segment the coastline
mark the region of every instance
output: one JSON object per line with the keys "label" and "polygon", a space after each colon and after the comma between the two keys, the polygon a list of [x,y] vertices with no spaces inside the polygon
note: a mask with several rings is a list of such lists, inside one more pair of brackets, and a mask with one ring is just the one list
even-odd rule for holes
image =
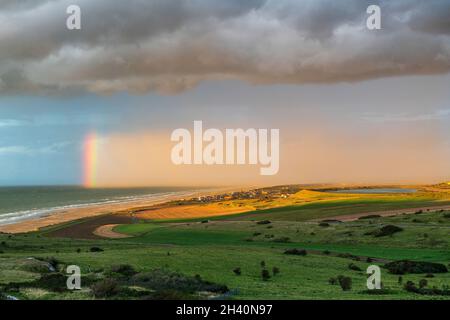
{"label": "coastline", "polygon": [[147,199],[132,200],[112,203],[88,204],[86,206],[56,210],[39,217],[32,217],[28,219],[9,224],[0,225],[0,233],[7,233],[12,234],[33,232],[45,227],[48,227],[81,219],[115,213],[133,208],[157,205],[186,198],[192,198],[204,196],[208,196],[223,193],[246,189],[244,188],[235,187],[233,188],[215,188],[210,190],[184,191],[169,195],[162,195]]}

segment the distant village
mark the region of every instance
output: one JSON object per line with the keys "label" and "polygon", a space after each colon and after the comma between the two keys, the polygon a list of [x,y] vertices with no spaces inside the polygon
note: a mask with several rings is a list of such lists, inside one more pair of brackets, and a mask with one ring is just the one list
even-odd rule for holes
{"label": "distant village", "polygon": [[276,187],[262,188],[249,190],[245,190],[227,193],[211,195],[201,196],[188,199],[183,199],[176,201],[178,205],[184,204],[207,203],[224,201],[231,200],[257,199],[260,200],[270,200],[280,198],[286,198],[300,190],[300,186],[274,186]]}

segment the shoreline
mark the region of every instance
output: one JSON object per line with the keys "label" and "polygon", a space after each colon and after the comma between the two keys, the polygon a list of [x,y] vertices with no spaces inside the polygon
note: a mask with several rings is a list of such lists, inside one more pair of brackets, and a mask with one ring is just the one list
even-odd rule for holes
{"label": "shoreline", "polygon": [[15,222],[10,224],[0,225],[0,233],[15,234],[33,232],[43,228],[86,218],[94,217],[108,214],[112,214],[138,207],[143,207],[156,205],[187,198],[191,198],[207,196],[233,191],[247,189],[244,187],[240,188],[237,187],[233,188],[216,188],[209,191],[203,190],[183,191],[175,194],[155,196],[154,198],[134,200],[115,202],[116,203],[92,204],[81,207],[56,210],[43,216],[30,218],[25,220]]}

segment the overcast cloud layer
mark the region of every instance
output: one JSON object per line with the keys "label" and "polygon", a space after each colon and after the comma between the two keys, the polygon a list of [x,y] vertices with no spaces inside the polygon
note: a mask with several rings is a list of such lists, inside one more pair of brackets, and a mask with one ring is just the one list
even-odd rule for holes
{"label": "overcast cloud layer", "polygon": [[[387,1],[353,0],[338,1],[332,0],[217,0],[213,1],[139,0],[68,0],[1,0],[0,5],[0,94],[57,94],[74,90],[109,93],[125,90],[134,93],[143,93],[153,90],[170,94],[191,88],[201,81],[209,79],[238,79],[255,83],[331,83],[345,81],[356,81],[391,76],[448,73],[450,69],[450,1],[391,0]],[[382,31],[370,31],[366,29],[366,7],[371,4],[379,4],[382,9]],[[78,4],[82,11],[82,31],[70,31],[66,29],[66,7],[71,4]]]}

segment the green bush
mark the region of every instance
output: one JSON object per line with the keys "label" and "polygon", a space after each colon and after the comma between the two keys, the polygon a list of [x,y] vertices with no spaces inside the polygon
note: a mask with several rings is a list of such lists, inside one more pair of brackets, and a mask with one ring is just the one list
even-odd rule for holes
{"label": "green bush", "polygon": [[282,243],[287,243],[291,242],[290,238],[288,237],[280,237],[272,240],[273,242]]}
{"label": "green bush", "polygon": [[338,275],[338,280],[339,284],[341,287],[343,291],[347,291],[351,290],[352,286],[352,279],[349,277],[340,275],[339,277]]}
{"label": "green bush", "polygon": [[275,276],[280,273],[280,269],[277,267],[273,267],[272,272],[273,276]]}
{"label": "green bush", "polygon": [[96,298],[107,298],[112,297],[118,294],[119,292],[119,287],[115,279],[107,278],[95,283],[91,286],[92,292]]}
{"label": "green bush", "polygon": [[67,283],[66,285],[67,278],[63,275],[59,273],[52,273],[48,274],[43,274],[40,278],[29,284],[30,287],[39,288],[40,288],[56,292],[61,292],[67,289]]}
{"label": "green bush", "polygon": [[372,219],[381,218],[381,216],[379,215],[375,215],[375,214],[373,215],[368,215],[359,217],[358,220]]}
{"label": "green bush", "polygon": [[362,271],[362,269],[353,263],[350,263],[348,266],[349,269],[351,270],[358,271]]}
{"label": "green bush", "polygon": [[380,237],[389,236],[402,231],[404,230],[400,227],[393,225],[386,225],[379,229],[374,235],[376,237]]}
{"label": "green bush", "polygon": [[136,274],[137,273],[133,266],[126,264],[122,264],[118,265],[115,265],[111,266],[111,272],[114,273],[119,274],[126,277],[130,277]]}
{"label": "green bush", "polygon": [[425,279],[421,279],[419,282],[419,288],[421,289],[425,288],[428,284],[428,281]]}
{"label": "green bush", "polygon": [[307,255],[307,251],[304,249],[300,249],[292,248],[294,249],[289,249],[285,250],[284,254],[291,255],[296,255],[305,256]]}
{"label": "green bush", "polygon": [[444,264],[431,262],[426,262],[403,260],[398,261],[394,261],[386,264],[384,267],[388,269],[390,273],[395,274],[405,274],[410,273],[414,274],[427,273],[446,273],[448,272],[447,268]]}
{"label": "green bush", "polygon": [[272,222],[268,220],[260,220],[262,221],[258,221],[257,224],[260,225],[264,225],[269,224]]}
{"label": "green bush", "polygon": [[242,268],[238,267],[234,269],[233,270],[234,274],[238,276],[242,275],[241,274],[241,269]]}
{"label": "green bush", "polygon": [[178,273],[171,272],[163,269],[157,269],[152,271],[143,273],[139,273],[133,276],[129,281],[130,285],[135,285],[158,291],[170,290],[174,290],[189,293],[191,293],[203,291],[219,293],[224,293],[229,291],[228,286],[213,283],[208,281],[202,280],[200,276],[191,277]]}
{"label": "green bush", "polygon": [[262,280],[264,281],[268,281],[271,277],[269,271],[265,269],[264,268],[261,272]]}

